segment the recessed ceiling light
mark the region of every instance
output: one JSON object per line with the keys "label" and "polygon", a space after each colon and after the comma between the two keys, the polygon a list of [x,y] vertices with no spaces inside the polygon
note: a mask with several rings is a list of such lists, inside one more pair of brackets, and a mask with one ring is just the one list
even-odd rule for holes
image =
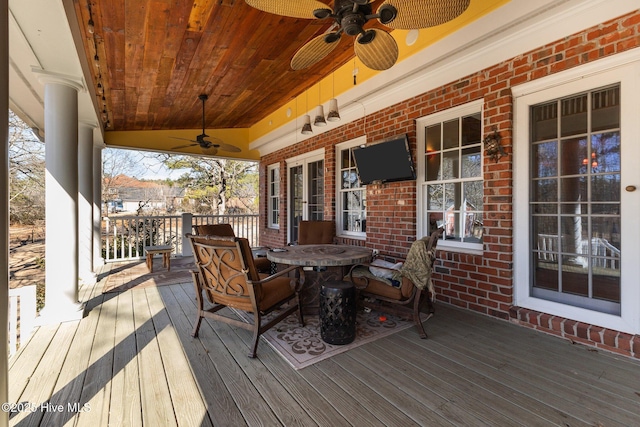
{"label": "recessed ceiling light", "polygon": [[407,46],[411,46],[417,42],[419,35],[419,30],[417,29],[412,29],[407,33],[405,41]]}

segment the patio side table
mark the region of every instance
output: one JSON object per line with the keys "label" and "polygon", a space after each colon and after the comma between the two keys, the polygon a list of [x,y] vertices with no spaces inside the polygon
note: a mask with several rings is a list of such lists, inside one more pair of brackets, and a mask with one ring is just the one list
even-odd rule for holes
{"label": "patio side table", "polygon": [[153,271],[153,257],[156,253],[162,255],[163,261],[163,267],[167,268],[168,271],[170,271],[170,259],[173,248],[171,245],[161,245],[159,246],[145,246],[144,250],[146,254],[146,263],[150,273],[154,272]]}
{"label": "patio side table", "polygon": [[353,283],[345,281],[330,281],[322,284],[320,291],[320,328],[322,340],[330,344],[339,345],[349,344],[354,341],[356,334],[356,291]]}

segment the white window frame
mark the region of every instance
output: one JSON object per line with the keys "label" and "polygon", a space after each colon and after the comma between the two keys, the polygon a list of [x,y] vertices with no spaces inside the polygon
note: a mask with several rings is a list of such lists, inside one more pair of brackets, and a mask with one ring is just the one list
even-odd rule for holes
{"label": "white window frame", "polygon": [[[417,143],[417,150],[416,154],[417,162],[416,186],[417,202],[417,233],[416,238],[421,238],[429,234],[429,219],[427,218],[426,199],[424,196],[424,190],[429,183],[426,179],[425,170],[425,148],[426,142],[425,129],[431,125],[479,113],[481,114],[482,123],[484,123],[483,100],[478,100],[460,106],[451,108],[444,111],[419,118],[416,121]],[[454,252],[459,252],[482,255],[483,251],[483,243],[456,242],[454,241],[442,240],[438,242],[438,249]],[[482,159],[481,170],[484,170],[484,162]],[[482,179],[484,184],[484,175]]]}
{"label": "white window frame", "polygon": [[[280,163],[275,164],[269,165],[267,167],[267,201],[267,217],[268,215],[267,227],[271,229],[279,229],[280,227],[279,222],[273,222],[273,215],[274,211],[272,207],[274,198],[278,200],[277,206],[278,206],[277,210],[278,220],[280,216],[279,212],[280,200],[280,186],[281,182],[280,175]],[[275,185],[277,189],[277,194],[273,194],[274,183],[271,176],[275,173],[277,175]]]}
{"label": "white window frame", "polygon": [[[343,191],[340,183],[342,182],[341,171],[341,167],[342,151],[348,149],[366,144],[367,140],[366,136],[362,136],[339,144],[335,145],[335,167],[336,175],[335,179],[336,199],[336,221],[337,235],[359,239],[366,240],[366,232],[359,232],[343,230],[343,200],[342,195]],[[366,193],[366,186],[359,187]],[[365,213],[366,211],[366,204],[365,206]]]}
{"label": "white window frame", "polygon": [[[637,218],[640,211],[640,191],[624,191],[626,186],[640,187],[640,169],[636,165],[640,152],[640,121],[637,116],[640,106],[640,59],[634,50],[517,86],[512,88],[514,99],[514,265],[514,303],[518,306],[583,322],[634,334],[640,333],[640,288],[637,284],[637,278],[640,274],[640,229]],[[615,315],[532,297],[530,290],[529,205],[530,131],[530,106],[618,83],[621,88],[621,133],[622,137],[621,182],[621,226],[623,234],[621,260],[621,315]]]}

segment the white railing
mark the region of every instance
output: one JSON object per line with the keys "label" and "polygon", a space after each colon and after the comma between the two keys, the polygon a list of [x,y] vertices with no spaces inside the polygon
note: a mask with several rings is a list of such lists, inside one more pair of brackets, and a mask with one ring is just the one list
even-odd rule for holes
{"label": "white railing", "polygon": [[180,215],[140,216],[136,215],[107,217],[103,218],[102,242],[103,256],[106,262],[122,261],[140,259],[144,257],[144,247],[155,245],[173,245],[175,255],[191,255],[190,247],[184,244],[184,234],[192,232],[193,225],[225,223],[230,223],[234,229],[236,236],[247,238],[252,246],[258,246],[258,215],[193,215],[188,212]]}
{"label": "white railing", "polygon": [[36,305],[36,285],[31,285],[9,290],[9,302],[8,306],[9,310],[9,356],[13,355],[21,345],[25,345],[33,331],[37,314]]}

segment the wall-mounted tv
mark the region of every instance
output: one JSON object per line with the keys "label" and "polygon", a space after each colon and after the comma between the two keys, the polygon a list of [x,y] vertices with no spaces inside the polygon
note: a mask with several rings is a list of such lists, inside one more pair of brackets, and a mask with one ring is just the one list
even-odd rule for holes
{"label": "wall-mounted tv", "polygon": [[415,173],[408,142],[407,136],[405,135],[387,141],[354,149],[353,154],[360,181],[362,185],[377,183],[390,182],[416,179]]}

